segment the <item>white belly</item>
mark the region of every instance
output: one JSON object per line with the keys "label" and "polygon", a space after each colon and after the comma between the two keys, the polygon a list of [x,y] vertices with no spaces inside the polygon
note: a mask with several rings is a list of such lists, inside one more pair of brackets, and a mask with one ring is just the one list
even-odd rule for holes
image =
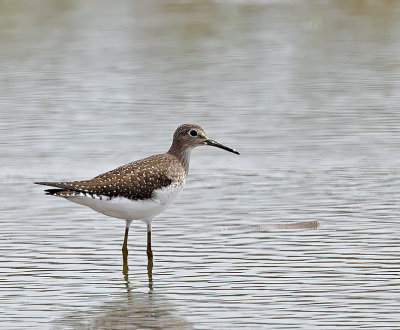
{"label": "white belly", "polygon": [[151,199],[141,200],[132,200],[122,197],[115,197],[110,199],[106,196],[95,196],[93,199],[90,195],[85,196],[83,195],[70,197],[66,197],[69,201],[89,207],[97,212],[104,214],[108,216],[128,220],[142,220],[149,221],[157,215],[165,210],[176,198],[179,193],[183,188],[183,184],[173,184],[165,188],[155,191]]}

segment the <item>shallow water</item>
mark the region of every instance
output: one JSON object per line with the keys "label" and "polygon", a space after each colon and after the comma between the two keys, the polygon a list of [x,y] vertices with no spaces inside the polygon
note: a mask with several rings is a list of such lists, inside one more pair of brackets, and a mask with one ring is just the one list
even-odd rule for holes
{"label": "shallow water", "polygon": [[[400,270],[399,256],[400,112],[400,3],[396,1],[188,1],[184,2],[72,1],[0,1],[0,206],[0,294],[1,328],[205,328],[337,328],[399,328]],[[210,137],[242,152],[240,157],[217,149],[199,148],[193,152],[189,179],[177,202],[153,222],[154,284],[150,291],[146,269],[145,224],[132,223],[129,240],[129,276],[123,277],[121,249],[125,222],[103,216],[83,207],[42,194],[42,188],[31,183],[40,180],[84,179],[147,155],[167,151],[174,129],[183,122],[195,122],[203,126]],[[319,228],[289,228],[305,221],[318,221]]]}

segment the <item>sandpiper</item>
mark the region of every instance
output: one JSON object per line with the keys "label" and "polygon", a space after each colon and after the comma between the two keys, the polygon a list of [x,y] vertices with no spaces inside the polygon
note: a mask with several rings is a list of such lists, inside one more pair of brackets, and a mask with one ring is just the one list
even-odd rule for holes
{"label": "sandpiper", "polygon": [[123,270],[126,274],[128,269],[127,262],[128,249],[127,243],[130,224],[134,220],[143,220],[147,225],[147,247],[148,265],[152,267],[153,256],[151,246],[151,226],[153,218],[165,210],[175,199],[184,186],[188,171],[191,151],[196,147],[206,145],[217,147],[239,155],[236,151],[208,138],[204,131],[200,126],[193,124],[183,124],[176,129],[170,149],[166,153],[154,155],[122,166],[97,176],[90,180],[78,181],[46,182],[34,182],[38,184],[55,187],[45,190],[47,194],[62,197],[72,202],[84,205],[98,212],[109,216],[126,220],[125,236],[122,249],[124,265]]}

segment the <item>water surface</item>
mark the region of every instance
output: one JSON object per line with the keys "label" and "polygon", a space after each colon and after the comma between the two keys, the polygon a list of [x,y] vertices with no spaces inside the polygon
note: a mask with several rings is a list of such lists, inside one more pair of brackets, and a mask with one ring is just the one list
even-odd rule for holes
{"label": "water surface", "polygon": [[[0,292],[1,328],[200,328],[356,328],[398,328],[400,324],[399,234],[400,134],[400,3],[396,1],[142,1],[17,1],[0,1],[0,208]],[[138,222],[131,225],[129,244],[130,275],[123,277],[121,249],[125,222],[103,216],[81,206],[45,195],[32,181],[88,178],[141,157],[167,151],[175,128],[186,121],[201,124],[210,137],[240,151],[241,157],[213,148],[200,148],[193,151],[190,176],[178,201],[153,222],[153,290],[149,289],[146,266],[145,225]],[[293,225],[303,221],[319,221],[318,229],[291,229],[280,225]]]}

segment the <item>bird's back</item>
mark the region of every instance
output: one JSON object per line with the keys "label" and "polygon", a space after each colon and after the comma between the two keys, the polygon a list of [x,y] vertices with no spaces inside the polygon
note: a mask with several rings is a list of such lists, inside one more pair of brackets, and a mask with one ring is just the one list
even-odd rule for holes
{"label": "bird's back", "polygon": [[108,198],[123,197],[132,200],[145,200],[151,198],[153,193],[174,183],[184,184],[186,176],[186,172],[175,156],[166,153],[152,156],[124,165],[112,170],[99,175],[90,180],[76,181],[50,182],[36,182],[39,184],[56,187],[45,191],[49,194],[64,197],[76,196],[80,194],[94,196],[102,196]]}

